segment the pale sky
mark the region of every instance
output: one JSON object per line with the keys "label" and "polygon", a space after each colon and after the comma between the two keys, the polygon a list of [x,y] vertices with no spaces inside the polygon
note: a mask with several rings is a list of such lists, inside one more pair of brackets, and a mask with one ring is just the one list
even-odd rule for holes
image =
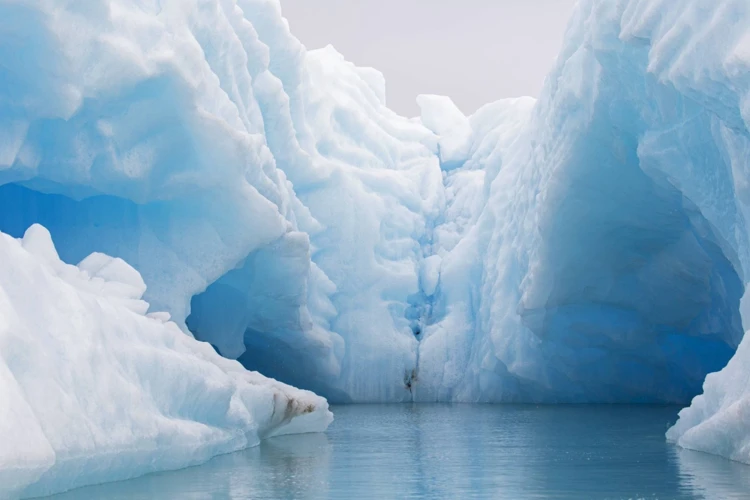
{"label": "pale sky", "polygon": [[388,106],[410,117],[419,114],[415,99],[419,93],[448,94],[465,113],[470,114],[483,104],[500,98],[526,95],[537,96],[543,82],[559,51],[566,26],[576,0],[281,0],[284,16],[288,19],[293,33],[311,50],[331,43],[349,60],[361,66],[373,66],[386,76]]}

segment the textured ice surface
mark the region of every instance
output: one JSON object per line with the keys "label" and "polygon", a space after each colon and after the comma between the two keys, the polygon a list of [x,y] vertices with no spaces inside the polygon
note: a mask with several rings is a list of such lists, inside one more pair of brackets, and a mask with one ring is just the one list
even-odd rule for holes
{"label": "textured ice surface", "polygon": [[[744,336],[739,306],[748,280],[748,207],[750,67],[750,5],[743,1],[691,2],[630,1],[580,1],[567,34],[567,42],[524,131],[483,167],[490,182],[487,202],[475,224],[442,264],[439,303],[446,306],[423,331],[416,399],[583,401],[684,401],[700,391],[705,374],[723,368]],[[700,395],[668,436],[678,444],[748,462],[747,341],[722,373],[709,376]],[[451,275],[456,286],[447,286]]]}
{"label": "textured ice surface", "polygon": [[739,306],[746,282],[747,236],[743,190],[746,183],[748,136],[744,115],[748,78],[740,47],[747,30],[747,6],[741,2],[689,2],[688,10],[661,2],[619,2],[581,1],[567,33],[567,41],[524,130],[509,143],[499,142],[496,150],[482,161],[489,193],[480,215],[442,264],[440,293],[421,346],[417,399],[580,401],[685,401],[698,392],[706,373],[723,368],[743,336]]}
{"label": "textured ice surface", "polygon": [[750,464],[750,367],[750,338],[745,338],[734,356],[722,371],[708,375],[703,387],[704,393],[693,400],[691,406],[681,411],[679,421],[667,433],[667,439],[689,449],[708,452]]}
{"label": "textured ice surface", "polygon": [[[252,369],[341,401],[401,401],[686,402],[700,391],[706,374],[725,367],[743,338],[741,302],[748,279],[748,226],[750,135],[750,7],[745,0],[581,0],[571,22],[564,47],[537,103],[533,99],[498,100],[466,118],[447,97],[420,96],[421,117],[406,120],[386,108],[384,78],[376,70],[354,67],[330,47],[308,53],[290,33],[276,0],[32,1],[0,1],[0,230],[19,238],[34,221],[49,227],[64,261],[77,262],[96,251],[122,260],[95,255],[81,265],[94,277],[118,282],[101,290],[140,318],[149,302],[152,321],[164,321],[167,314],[184,330]],[[749,400],[735,383],[746,362],[742,348],[725,372],[708,379],[705,391],[669,436],[680,444],[748,461],[738,409]],[[711,436],[711,419],[734,419],[738,431],[721,446]],[[139,271],[143,284],[124,268],[123,260]]]}
{"label": "textured ice surface", "polygon": [[449,97],[433,95],[421,95],[416,98],[421,110],[420,121],[438,136],[439,158],[444,169],[449,169],[463,164],[469,157],[474,134],[468,119],[458,108]]}
{"label": "textured ice surface", "polygon": [[218,454],[256,445],[262,437],[293,432],[323,431],[333,419],[325,399],[245,370],[239,363],[220,357],[208,344],[195,341],[170,322],[144,316],[148,304],[140,299],[145,288],[139,274],[122,260],[95,253],[75,267],[60,260],[47,230],[34,224],[20,241],[0,232],[0,443],[0,498],[46,494],[86,484],[122,479],[160,470],[179,468],[200,463]]}
{"label": "textured ice surface", "polygon": [[82,6],[67,1],[0,2],[3,22],[0,77],[0,229],[17,237],[34,221],[49,227],[64,260],[77,261],[94,251],[120,257],[138,269],[148,287],[145,297],[155,311],[167,311],[175,322],[228,357],[242,359],[245,365],[345,400],[404,400],[410,398],[403,376],[415,369],[417,345],[407,313],[410,297],[419,295],[420,241],[442,208],[443,196],[436,137],[427,128],[395,114],[384,105],[384,80],[377,71],[353,67],[331,48],[308,53],[289,32],[276,1],[205,2],[172,0],[159,2],[95,1]]}

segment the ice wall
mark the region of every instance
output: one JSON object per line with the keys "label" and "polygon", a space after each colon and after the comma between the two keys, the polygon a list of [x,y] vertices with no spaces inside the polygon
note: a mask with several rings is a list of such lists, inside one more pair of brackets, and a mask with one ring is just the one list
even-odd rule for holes
{"label": "ice wall", "polygon": [[324,399],[245,370],[239,363],[222,358],[207,344],[195,341],[168,320],[168,313],[145,313],[149,306],[141,297],[146,287],[138,272],[122,260],[94,253],[75,266],[61,262],[47,230],[34,224],[20,241],[0,232],[0,442],[0,499],[50,494],[83,485],[128,478],[155,471],[180,468],[203,462],[216,455],[255,445],[262,438],[283,433],[324,431],[333,418]]}
{"label": "ice wall", "polygon": [[[700,391],[705,374],[724,368],[743,338],[741,301],[748,279],[748,210],[750,55],[750,5],[742,1],[587,1],[580,2],[570,25],[564,48],[523,133],[484,164],[489,183],[488,201],[474,225],[442,263],[438,302],[446,306],[423,331],[416,399],[579,401],[685,401]],[[667,436],[680,445],[748,462],[746,340],[723,372],[708,377],[700,395]]]}
{"label": "ice wall", "polygon": [[[489,180],[489,198],[480,218],[442,265],[441,284],[447,309],[426,329],[420,352],[420,399],[583,401],[685,401],[698,391],[706,373],[723,368],[743,336],[739,307],[746,281],[747,231],[742,191],[746,185],[747,135],[744,106],[748,79],[743,40],[747,39],[747,7],[743,2],[689,2],[687,10],[661,2],[580,2],[569,29],[565,46],[522,135],[483,164]],[[456,367],[450,372],[438,369],[427,375],[427,355]],[[451,291],[444,286],[447,276],[457,276]],[[475,279],[460,279],[470,273]]]}
{"label": "ice wall", "polygon": [[[412,296],[419,294],[418,269],[423,256],[420,243],[443,204],[442,183],[434,136],[425,128],[393,113],[385,105],[383,76],[373,70],[356,68],[330,47],[305,54],[305,80],[301,88],[309,146],[290,147],[288,139],[268,141],[279,164],[285,167],[298,201],[314,219],[314,225],[304,228],[308,234],[298,234],[293,251],[289,234],[274,246],[252,253],[241,268],[226,275],[193,301],[193,312],[187,324],[208,321],[199,331],[215,332],[216,311],[209,305],[211,300],[225,301],[222,287],[232,281],[234,290],[249,286],[250,300],[247,308],[234,309],[236,314],[252,316],[231,336],[248,347],[240,361],[269,375],[315,389],[338,401],[403,401],[411,398],[403,377],[415,370],[417,346],[409,318]],[[288,306],[293,296],[299,313],[277,309]]]}
{"label": "ice wall", "polygon": [[417,345],[409,317],[410,298],[419,294],[418,272],[425,230],[441,211],[443,196],[436,137],[420,124],[398,116],[385,106],[384,78],[375,70],[356,68],[330,48],[308,54],[290,33],[276,1],[200,2],[93,1],[86,4],[43,0],[28,2],[0,1],[0,17],[3,21],[0,79],[0,229],[18,237],[35,221],[49,228],[64,259],[76,262],[94,250],[123,258],[141,272],[148,286],[146,298],[156,310],[167,310],[183,329],[213,344],[220,353],[284,380],[314,388],[343,401],[399,401],[411,398],[403,377],[415,370]]}

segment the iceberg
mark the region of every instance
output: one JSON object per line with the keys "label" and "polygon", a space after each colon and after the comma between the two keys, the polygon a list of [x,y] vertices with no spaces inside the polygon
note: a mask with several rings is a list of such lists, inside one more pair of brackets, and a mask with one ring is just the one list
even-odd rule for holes
{"label": "iceberg", "polygon": [[201,463],[216,455],[256,445],[261,438],[288,433],[323,431],[333,419],[325,399],[246,370],[237,362],[220,357],[209,345],[190,338],[163,315],[145,315],[149,305],[141,299],[146,287],[138,272],[120,259],[94,253],[75,266],[60,261],[47,229],[33,224],[20,241],[0,232],[0,402],[0,498],[39,496],[90,484],[124,479],[155,471],[180,468]]}
{"label": "iceberg", "polygon": [[748,311],[744,297],[748,276],[748,198],[750,70],[750,5],[741,1],[671,3],[645,0],[616,2],[580,1],[569,27],[564,48],[522,132],[483,161],[489,194],[480,216],[442,263],[439,295],[420,347],[420,381],[414,398],[422,400],[580,402],[686,402],[702,391],[666,436],[678,445],[750,463],[747,421],[747,339],[743,340]]}
{"label": "iceberg", "polygon": [[439,295],[420,347],[418,400],[578,402],[686,402],[699,393],[706,374],[722,369],[732,357],[744,334],[740,307],[747,279],[747,207],[741,194],[747,180],[747,59],[742,48],[747,41],[747,8],[743,2],[689,2],[687,9],[655,1],[581,1],[571,21],[563,50],[525,124],[481,160],[487,195],[479,216],[442,263]]}
{"label": "iceberg", "polygon": [[[419,95],[420,116],[408,119],[387,108],[384,77],[376,69],[355,67],[331,47],[308,52],[290,32],[277,0],[94,0],[81,4],[59,0],[0,0],[0,223],[8,249],[32,227],[32,235],[48,228],[61,259],[37,251],[35,265],[55,269],[49,290],[73,286],[85,296],[82,313],[72,316],[55,301],[39,303],[64,316],[94,323],[90,338],[104,342],[113,331],[132,339],[134,347],[170,335],[159,355],[175,357],[175,371],[145,371],[137,383],[171,392],[180,372],[195,386],[208,385],[235,402],[248,383],[274,401],[252,407],[273,414],[275,392],[313,402],[315,423],[286,429],[323,429],[327,418],[323,400],[256,375],[255,371],[339,402],[457,401],[461,402],[686,403],[703,390],[667,437],[679,445],[750,462],[746,408],[748,300],[750,132],[750,7],[745,0],[688,0],[678,5],[664,0],[580,0],[569,26],[564,46],[539,98],[503,99],[465,116],[447,96]],[[274,426],[241,404],[229,414],[210,402],[187,409],[191,421],[209,426],[199,445],[172,433],[174,446],[196,446],[195,461],[252,443]],[[69,465],[52,466],[46,431],[34,430],[40,444],[15,489],[52,487]],[[36,285],[9,275],[0,285],[10,295],[17,287],[29,296]],[[36,359],[3,347],[0,355],[19,370]],[[109,468],[124,476],[146,472],[124,458]],[[182,456],[163,456],[149,470],[185,465]],[[20,464],[15,444],[0,471]],[[111,448],[101,445],[76,454],[86,460]],[[29,237],[28,247],[49,248],[48,238]],[[30,314],[19,301],[7,309],[23,319]],[[47,331],[42,323],[28,328],[30,340]],[[117,378],[116,364],[100,363],[102,372]],[[65,357],[55,365],[62,375],[74,365]],[[17,388],[13,402],[30,398],[27,388]],[[34,418],[8,421],[7,432]],[[93,472],[80,481],[113,479]],[[255,423],[236,423],[236,411]],[[58,261],[81,262],[71,271]],[[111,401],[100,392],[91,404]]]}
{"label": "iceberg", "polygon": [[703,387],[703,393],[692,400],[691,406],[681,411],[678,422],[667,431],[667,439],[685,448],[727,457],[733,460],[750,464],[750,419],[747,415],[750,411],[750,371],[747,366],[750,355],[750,339],[746,338],[741,344],[735,355],[724,369],[717,373],[708,374]]}
{"label": "iceberg", "polygon": [[139,271],[148,287],[144,297],[154,311],[165,311],[186,332],[213,345],[222,354],[273,377],[320,392],[338,401],[409,401],[403,375],[415,371],[417,342],[413,334],[414,312],[426,229],[442,210],[443,190],[435,135],[421,124],[399,116],[386,107],[383,76],[375,70],[356,68],[331,48],[309,52],[290,34],[277,1],[210,2],[101,0],[79,7],[59,1],[0,2],[3,35],[0,118],[3,141],[0,156],[0,230],[18,238],[34,222],[49,228],[63,260],[76,263],[94,251],[123,259]]}

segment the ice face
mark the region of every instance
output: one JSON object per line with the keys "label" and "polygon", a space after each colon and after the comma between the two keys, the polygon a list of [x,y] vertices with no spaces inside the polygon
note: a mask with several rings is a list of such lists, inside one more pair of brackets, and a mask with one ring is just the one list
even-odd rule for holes
{"label": "ice face", "polygon": [[[375,70],[354,67],[331,47],[308,53],[290,33],[275,0],[133,2],[128,0],[90,2],[83,7],[53,0],[0,3],[0,61],[0,230],[19,238],[33,222],[47,226],[64,261],[76,262],[97,251],[82,267],[93,278],[119,283],[102,290],[135,314],[148,302],[159,323],[169,315],[185,332],[212,344],[216,351],[266,375],[316,391],[336,401],[399,401],[686,402],[700,391],[705,375],[725,367],[743,338],[741,311],[748,266],[749,65],[748,5],[742,0],[690,0],[679,5],[661,0],[581,0],[571,22],[564,47],[539,100],[501,100],[465,117],[447,97],[420,96],[421,117],[406,120],[386,108],[384,78]],[[698,413],[687,414],[669,437],[679,443],[744,459],[743,451],[710,450],[699,432],[706,418],[728,418],[743,394],[728,390],[732,375],[710,378]],[[143,284],[124,268],[124,261],[139,271]]]}

